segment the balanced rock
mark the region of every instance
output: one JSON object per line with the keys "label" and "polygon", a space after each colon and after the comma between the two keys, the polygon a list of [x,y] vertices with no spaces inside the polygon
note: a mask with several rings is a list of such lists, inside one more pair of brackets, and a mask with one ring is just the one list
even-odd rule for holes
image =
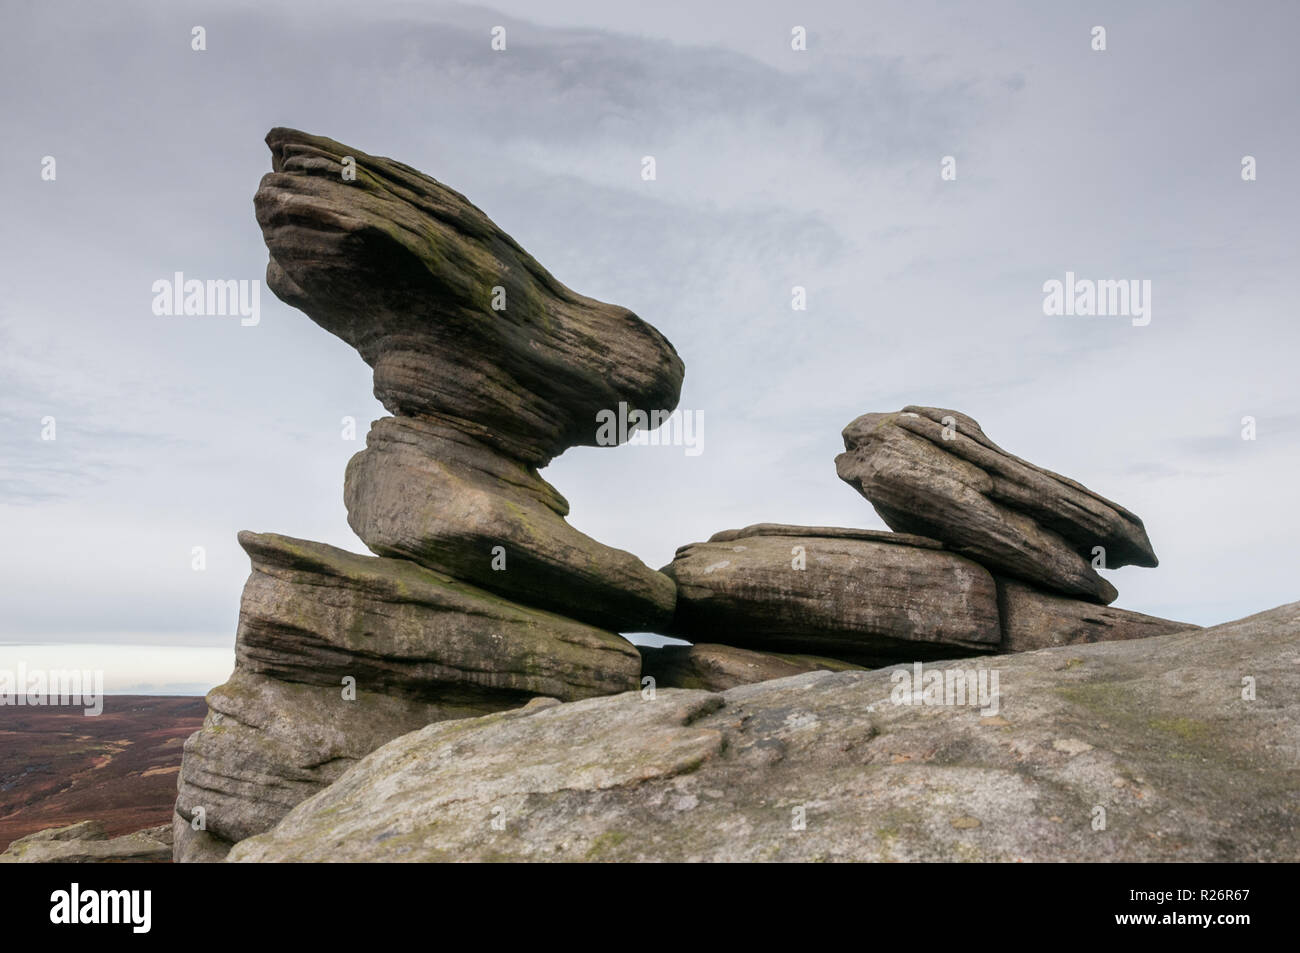
{"label": "balanced rock", "polygon": [[264,177],[254,201],[270,256],[266,283],[277,295],[356,348],[373,369],[375,394],[395,417],[378,421],[348,469],[345,496],[351,526],[376,554],[408,558],[518,601],[619,631],[655,630],[668,624],[675,600],[674,585],[630,554],[598,543],[564,523],[568,503],[536,471],[570,446],[615,443],[636,431],[639,417],[667,413],[678,403],[684,368],[672,345],[629,310],[578,295],[562,285],[466,198],[408,166],[295,130],[275,129],[268,135],[273,171]]}
{"label": "balanced rock", "polygon": [[637,686],[641,662],[635,648],[617,635],[543,611],[523,607],[405,560],[355,555],[324,544],[244,532],[239,537],[254,566],[243,593],[237,637],[235,675],[207,697],[210,710],[203,729],[187,740],[178,787],[177,858],[198,852],[188,831],[200,807],[206,843],[230,844],[267,829],[297,803],[333,781],[348,766],[387,740],[429,723],[518,707],[539,695],[571,700],[629,690]]}
{"label": "balanced rock", "polygon": [[[566,704],[537,701],[523,709],[458,723],[438,723],[392,741],[349,769],[329,788],[294,808],[274,829],[235,846],[231,861],[838,861],[1300,862],[1300,819],[1294,794],[1300,787],[1300,602],[1234,623],[1145,639],[1071,646],[943,665],[945,678],[995,666],[999,674],[997,716],[983,717],[977,704],[923,704],[897,688],[913,666],[870,672],[816,672],[716,693],[665,689],[651,701],[636,692]],[[1239,694],[1242,672],[1257,678],[1258,699],[1244,704]],[[1099,805],[1105,812],[1105,830],[1095,829]],[[496,815],[506,820],[499,831],[486,822]]]}
{"label": "balanced rock", "polygon": [[999,605],[1003,634],[1001,652],[1029,651],[1047,647],[1142,638],[1200,628],[1194,625],[1048,593],[1012,579],[998,577]]}
{"label": "balanced rock", "polygon": [[352,529],[376,554],[403,557],[510,598],[617,631],[658,631],[671,620],[676,594],[673,582],[628,553],[599,543],[565,523],[569,503],[527,463],[505,457],[480,440],[434,419],[387,417],[372,424],[366,448],[349,461],[345,483],[345,500]]}
{"label": "balanced rock", "polygon": [[1118,597],[1115,588],[1092,568],[1094,556],[1100,553],[1108,569],[1127,565],[1154,566],[1158,563],[1140,518],[1076,482],[1012,456],[988,439],[976,421],[955,411],[909,405],[901,413],[872,413],[857,418],[842,431],[846,450],[835,459],[838,475],[859,490],[891,529],[928,536],[994,570],[1058,592],[1106,604]]}
{"label": "balanced rock", "polygon": [[393,415],[436,417],[513,457],[540,466],[570,446],[597,444],[597,414],[624,405],[633,410],[672,410],[676,405],[685,368],[669,341],[627,309],[582,296],[565,287],[465,197],[407,165],[299,131],[277,127],[267,135],[274,171],[264,176],[255,197],[256,215],[271,255],[266,283],[278,296],[357,349],[374,371],[375,395]]}
{"label": "balanced rock", "polygon": [[813,656],[758,652],[727,645],[699,643],[691,645],[637,646],[642,658],[642,677],[653,677],[657,688],[679,688],[721,691],[741,685],[787,677],[811,671],[843,671],[858,667],[840,660]]}
{"label": "balanced rock", "polygon": [[663,571],[678,583],[678,599],[672,634],[697,642],[717,643],[771,652],[812,653],[871,667],[894,660],[935,658],[997,651],[1001,639],[995,582],[988,570],[928,539],[880,531],[762,524],[741,530],[723,531],[706,542],[683,546]]}

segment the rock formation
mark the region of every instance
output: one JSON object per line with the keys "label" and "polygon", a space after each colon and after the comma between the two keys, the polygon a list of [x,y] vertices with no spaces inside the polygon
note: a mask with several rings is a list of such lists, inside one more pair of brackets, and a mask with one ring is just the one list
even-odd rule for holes
{"label": "rock formation", "polygon": [[[926,407],[860,417],[846,428],[838,474],[860,490],[894,531],[760,524],[685,546],[661,573],[567,525],[568,503],[537,471],[569,446],[601,444],[602,417],[675,408],[684,368],[669,342],[629,311],[567,290],[465,198],[408,166],[287,128],[268,135],[273,160],[254,201],[269,253],[268,287],[356,349],[373,370],[375,394],[393,416],[377,420],[344,477],[347,520],[374,557],[274,534],[239,534],[253,567],[242,596],[233,676],[209,695],[205,727],[186,742],[174,819],[175,860],[258,860],[604,859],[1045,858],[1064,846],[1094,858],[1154,859],[1151,832],[1193,833],[1201,803],[1161,784],[1177,781],[1177,741],[1200,738],[1200,723],[1183,730],[1186,692],[1116,699],[1114,684],[1152,676],[1160,645],[1229,676],[1225,646],[1253,633],[1251,673],[1280,671],[1279,632],[1297,627],[1296,606],[1212,639],[1181,624],[1108,607],[1116,591],[1092,569],[1096,551],[1112,566],[1157,564],[1140,519],[1082,486],[1004,453],[965,415]],[[854,670],[1035,649],[1046,651],[996,660],[1013,707],[997,717],[889,703],[895,673]],[[1269,766],[1265,756],[1290,730],[1270,722],[1232,768],[1258,767],[1279,791],[1292,766]],[[1080,836],[1092,804],[1116,801],[1128,825],[1111,841]],[[680,634],[696,644],[637,651],[618,632]],[[1212,730],[1247,736],[1242,712],[1229,709]],[[1141,747],[1141,729],[1170,725],[1170,744]],[[789,836],[792,807],[808,814],[808,835]],[[1231,706],[1202,680],[1206,710]],[[1266,793],[1242,829],[1275,807]],[[1277,849],[1251,845],[1242,856],[1278,857]],[[1227,767],[1211,786],[1216,797],[1229,788]],[[501,837],[487,819],[507,818]]]}
{"label": "rock formation", "polygon": [[1105,568],[1158,565],[1141,519],[1080,484],[1009,455],[986,437],[976,421],[956,411],[910,406],[897,414],[865,414],[848,425],[843,432],[846,451],[835,459],[838,475],[859,490],[891,529],[928,536],[994,570],[1061,593],[1102,603],[1112,603],[1118,594],[1091,566],[1100,546]]}
{"label": "rock formation", "polygon": [[[979,705],[931,705],[899,687],[912,677],[912,665],[869,672],[816,672],[715,693],[669,689],[648,700],[638,692],[565,704],[546,701],[465,722],[433,724],[379,748],[264,834],[243,842],[229,855],[232,861],[630,860],[635,861],[861,860],[866,861],[1299,861],[1300,825],[1294,794],[1300,786],[1300,602],[1237,622],[1151,638],[1071,646],[942,665],[945,677],[993,668],[999,676],[996,715],[983,717]],[[1259,695],[1243,701],[1241,678],[1254,676]]]}
{"label": "rock formation", "polygon": [[173,860],[172,827],[166,825],[112,838],[99,820],[86,820],[67,826],[43,830],[15,840],[0,855],[0,863],[165,863]]}
{"label": "rock formation", "polygon": [[516,708],[539,696],[569,701],[636,688],[642,663],[635,648],[615,633],[667,627],[675,606],[675,584],[625,552],[602,545],[566,525],[567,503],[536,471],[571,445],[597,445],[601,412],[670,411],[678,400],[684,366],[667,339],[628,310],[578,295],[561,284],[464,197],[407,166],[294,130],[271,130],[272,165],[254,199],[270,258],[266,283],[277,295],[353,346],[373,369],[375,394],[394,416],[378,421],[346,471],[345,500],[351,526],[377,556],[358,556],[326,545],[269,534],[239,534],[253,566],[241,603],[234,675],[210,694],[206,725],[186,742],[174,822],[177,860],[219,860],[231,844],[265,830],[377,746],[431,722]]}

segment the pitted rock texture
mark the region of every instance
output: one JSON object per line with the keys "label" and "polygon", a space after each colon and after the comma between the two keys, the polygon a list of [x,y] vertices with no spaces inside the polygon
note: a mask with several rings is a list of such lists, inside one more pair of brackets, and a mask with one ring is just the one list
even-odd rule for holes
{"label": "pitted rock texture", "polygon": [[[998,712],[986,718],[972,705],[894,704],[906,666],[874,672],[812,673],[714,693],[668,689],[649,700],[635,692],[569,704],[537,702],[515,712],[433,725],[392,741],[350,769],[332,786],[299,805],[272,830],[235,846],[230,861],[608,860],[613,861],[1290,861],[1300,861],[1300,602],[1206,630],[946,663],[943,669],[998,671]],[[1257,679],[1254,699],[1242,698],[1244,674]]]}
{"label": "pitted rock texture", "polygon": [[1105,604],[1118,597],[1115,588],[1092,568],[1095,547],[1103,548],[1106,568],[1158,565],[1141,519],[1076,482],[1009,455],[985,436],[977,421],[955,411],[909,405],[901,413],[861,415],[843,431],[846,451],[835,458],[838,475],[859,490],[891,529],[930,537],[994,570],[1057,592]]}

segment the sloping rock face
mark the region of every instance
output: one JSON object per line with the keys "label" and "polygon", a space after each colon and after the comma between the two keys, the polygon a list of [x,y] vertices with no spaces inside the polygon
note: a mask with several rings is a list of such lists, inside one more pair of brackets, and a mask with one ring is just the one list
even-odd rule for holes
{"label": "sloping rock face", "polygon": [[1135,640],[1071,646],[941,666],[948,677],[993,668],[998,672],[997,714],[984,718],[976,705],[929,705],[909,666],[873,672],[814,673],[717,692],[665,690],[649,701],[638,692],[562,705],[540,701],[514,712],[432,725],[384,745],[270,830],[235,847],[231,861],[611,860],[664,861],[844,860],[1137,861],[1300,861],[1300,602],[1224,626]]}
{"label": "sloping rock face", "polygon": [[1003,631],[1002,652],[1021,652],[1056,646],[1141,638],[1201,628],[1195,625],[1068,598],[1045,592],[1012,579],[998,578],[999,606]]}
{"label": "sloping rock face", "polygon": [[741,685],[787,677],[812,671],[842,671],[857,668],[851,664],[839,660],[806,655],[762,653],[725,645],[697,643],[692,645],[637,646],[642,658],[642,678],[653,677],[656,688],[680,688],[722,691]]}
{"label": "sloping rock face", "polygon": [[662,570],[678,584],[678,603],[673,630],[683,638],[767,651],[817,654],[871,667],[900,659],[929,659],[995,651],[1001,639],[995,582],[988,571],[966,558],[946,551],[933,541],[878,531],[763,525],[717,534],[707,542],[681,547],[672,563]]}
{"label": "sloping rock face", "polygon": [[835,458],[838,475],[859,490],[891,529],[928,536],[996,571],[1063,594],[1105,604],[1117,598],[1117,591],[1092,568],[1095,547],[1102,547],[1107,568],[1158,565],[1141,519],[1078,483],[1009,455],[986,437],[976,421],[953,410],[910,406],[899,413],[862,415],[843,430],[846,452]]}
{"label": "sloping rock face", "polygon": [[63,827],[36,832],[14,841],[0,855],[0,863],[166,863],[172,860],[172,831],[170,825],[110,838],[101,821],[87,820]]}
{"label": "sloping rock face", "polygon": [[519,601],[570,616],[604,628],[626,631],[662,630],[671,618],[676,598],[674,583],[629,553],[602,545],[565,523],[569,503],[528,464],[505,457],[477,439],[432,419],[386,418],[375,422],[367,436],[367,448],[349,461],[344,487],[350,525],[375,553],[409,559]]}
{"label": "sloping rock face", "polygon": [[[674,409],[685,369],[669,341],[629,310],[579,295],[565,287],[465,197],[407,165],[296,130],[276,128],[267,135],[274,171],[264,176],[255,197],[256,215],[271,255],[266,283],[278,296],[357,349],[374,370],[375,395],[393,415],[438,418],[517,459],[541,466],[571,445],[596,445],[596,414],[625,402],[631,409]],[[355,179],[344,178],[347,157],[354,161]]]}
{"label": "sloping rock face", "polygon": [[[208,695],[209,713],[203,729],[187,740],[178,787],[177,857],[192,850],[192,834],[203,833],[227,845],[269,828],[295,804],[332,782],[350,765],[387,740],[434,721],[475,716],[516,707],[539,695],[571,700],[629,690],[637,686],[641,662],[635,648],[616,635],[562,617],[517,605],[407,561],[359,556],[326,545],[269,534],[240,533],[240,542],[252,559],[253,571],[244,589],[236,647],[237,669],[231,679]],[[191,829],[196,808],[202,808],[203,830]]]}

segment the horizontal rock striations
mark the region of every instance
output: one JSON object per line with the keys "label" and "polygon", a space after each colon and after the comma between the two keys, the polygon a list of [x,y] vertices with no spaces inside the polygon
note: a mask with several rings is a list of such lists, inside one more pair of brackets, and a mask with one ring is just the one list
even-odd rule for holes
{"label": "horizontal rock striations", "polygon": [[[278,296],[357,349],[374,371],[375,396],[395,415],[436,417],[513,457],[541,466],[571,445],[596,445],[596,414],[625,402],[631,409],[673,409],[679,394],[685,367],[668,340],[629,310],[582,296],[565,287],[465,197],[407,165],[296,130],[275,128],[267,136],[274,171],[264,176],[255,197],[256,212],[270,255],[266,283]],[[355,178],[345,179],[344,159],[352,158]]]}
{"label": "horizontal rock striations", "polygon": [[745,531],[725,531],[707,542],[684,546],[664,572],[678,583],[678,601],[673,633],[685,638],[774,652],[810,653],[864,665],[879,665],[895,659],[932,658],[995,651],[1001,639],[995,581],[986,569],[929,541],[883,532],[835,530],[833,535],[817,535],[827,529],[764,525]]}

